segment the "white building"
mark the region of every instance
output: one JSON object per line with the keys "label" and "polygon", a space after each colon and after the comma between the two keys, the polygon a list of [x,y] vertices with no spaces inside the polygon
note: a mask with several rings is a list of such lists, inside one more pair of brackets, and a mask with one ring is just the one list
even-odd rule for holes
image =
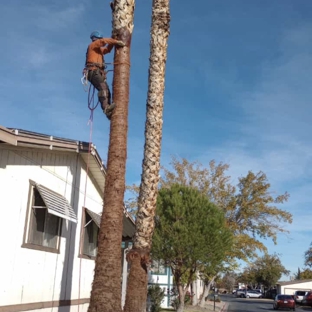
{"label": "white building", "polygon": [[163,290],[165,294],[165,296],[162,302],[161,307],[163,308],[167,308],[171,307],[171,300],[172,296],[170,291],[174,289],[173,281],[173,277],[170,268],[165,266],[159,261],[153,261],[149,272],[148,283],[149,286],[158,284]]}
{"label": "white building", "polygon": [[300,291],[300,290],[305,291],[311,291],[312,289],[312,279],[307,279],[305,280],[296,280],[283,282],[279,282],[276,284],[277,294],[284,294],[293,295],[297,290]]}
{"label": "white building", "polygon": [[[105,168],[94,145],[89,154],[89,143],[59,138],[21,130],[9,129],[0,126],[0,178],[1,212],[0,243],[2,250],[0,270],[0,312],[32,311],[40,309],[40,312],[87,311],[94,271],[94,260],[97,250],[97,235],[100,223],[100,214],[102,210],[105,178]],[[135,227],[133,221],[125,211],[124,218],[123,239],[125,248],[133,235]],[[123,289],[125,289],[126,273],[123,277]],[[126,262],[123,269],[126,271]],[[125,292],[122,296],[124,301]]]}
{"label": "white building", "polygon": [[[157,261],[153,260],[149,274],[148,285],[150,286],[155,285],[159,285],[163,289],[165,296],[160,307],[165,308],[172,308],[171,304],[171,300],[175,297],[172,292],[175,287],[172,272],[170,267],[163,265],[161,261]],[[189,289],[190,293],[192,293],[194,297],[193,296],[193,301],[198,302],[203,291],[204,285],[202,280],[198,277],[192,284]]]}

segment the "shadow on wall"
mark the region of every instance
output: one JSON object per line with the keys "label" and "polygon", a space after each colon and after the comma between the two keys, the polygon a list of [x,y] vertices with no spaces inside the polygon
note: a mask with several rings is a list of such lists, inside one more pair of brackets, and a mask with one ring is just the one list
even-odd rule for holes
{"label": "shadow on wall", "polygon": [[[75,246],[77,231],[77,223],[72,222],[68,222],[68,227],[64,221],[62,230],[64,234],[61,236],[65,237],[65,249],[64,262],[61,283],[60,296],[60,300],[72,300],[72,295],[74,260],[76,255],[75,254]],[[74,210],[77,216],[79,216],[78,212],[79,198],[79,190],[81,174],[81,166],[79,158],[79,155],[77,155],[76,162],[76,168],[73,168],[72,175],[73,173],[73,183],[70,203]],[[60,306],[58,310],[60,312],[70,312],[71,306],[67,305],[65,306]],[[77,285],[78,290],[79,285]],[[79,274],[79,272],[76,273]]]}

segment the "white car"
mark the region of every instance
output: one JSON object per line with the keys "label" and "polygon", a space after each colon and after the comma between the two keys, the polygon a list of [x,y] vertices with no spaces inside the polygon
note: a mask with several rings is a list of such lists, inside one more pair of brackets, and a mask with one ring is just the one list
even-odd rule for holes
{"label": "white car", "polygon": [[245,297],[248,298],[262,298],[262,293],[256,290],[247,290],[245,293]]}
{"label": "white car", "polygon": [[303,301],[305,296],[308,291],[295,291],[294,296],[295,302],[299,304],[302,304],[302,300]]}
{"label": "white car", "polygon": [[246,290],[244,289],[237,289],[235,294],[237,298],[238,297],[244,298],[245,296],[245,294]]}

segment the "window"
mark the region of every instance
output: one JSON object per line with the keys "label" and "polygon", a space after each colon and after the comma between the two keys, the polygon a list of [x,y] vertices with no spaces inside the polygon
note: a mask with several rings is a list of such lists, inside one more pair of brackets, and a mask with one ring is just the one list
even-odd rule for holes
{"label": "window", "polygon": [[58,252],[61,232],[62,219],[67,219],[75,222],[75,214],[71,207],[65,198],[59,194],[52,191],[38,184],[31,182],[29,197],[29,204],[27,216],[27,220],[25,230],[23,247],[53,252]]}
{"label": "window", "polygon": [[98,236],[99,228],[95,223],[86,210],[85,212],[85,220],[86,220],[84,228],[84,235],[83,250],[83,254],[87,256],[94,257],[95,257],[97,253],[98,241]]}
{"label": "window", "polygon": [[53,250],[58,250],[60,232],[61,224],[61,218],[57,216],[48,213],[46,206],[38,190],[34,186],[32,189],[32,196],[31,200],[32,202],[30,212],[29,232],[27,242],[27,244],[35,245],[32,247],[39,246],[46,247]]}
{"label": "window", "polygon": [[84,210],[82,235],[82,241],[81,256],[84,257],[91,259],[95,259],[96,255],[97,255],[98,241],[98,236],[101,218],[101,216],[85,208]]}
{"label": "window", "polygon": [[165,275],[166,273],[166,268],[163,262],[164,261],[154,260],[153,259],[151,269],[151,273],[157,275]]}

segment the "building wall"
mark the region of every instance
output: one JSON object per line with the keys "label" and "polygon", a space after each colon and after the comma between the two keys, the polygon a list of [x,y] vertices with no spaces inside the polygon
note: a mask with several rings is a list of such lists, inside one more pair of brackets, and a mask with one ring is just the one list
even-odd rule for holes
{"label": "building wall", "polygon": [[297,290],[304,290],[308,291],[312,290],[312,282],[306,282],[302,283],[296,283],[288,285],[278,285],[278,293],[285,294],[293,295]]}
{"label": "building wall", "polygon": [[[165,294],[165,296],[161,304],[161,308],[166,308],[171,307],[171,302],[172,296],[170,296],[170,290],[174,287],[173,282],[173,276],[172,276],[170,268],[167,267],[164,274],[153,274],[150,270],[148,280],[148,285],[153,285],[157,284],[158,285],[164,290]],[[168,291],[169,288],[169,293]]]}
{"label": "building wall", "polygon": [[[2,248],[2,256],[0,270],[0,306],[45,302],[83,298],[89,298],[93,276],[94,264],[93,260],[78,258],[79,252],[82,211],[83,206],[97,213],[102,210],[102,196],[97,189],[95,183],[88,177],[87,182],[87,197],[84,196],[86,173],[85,165],[78,154],[38,150],[32,149],[12,148],[0,145],[0,179],[2,223],[0,229],[0,244]],[[63,219],[59,254],[30,249],[22,247],[29,193],[30,179],[64,196],[72,206],[78,218],[78,224]],[[60,307],[58,311],[65,308]]]}
{"label": "building wall", "polygon": [[[164,290],[165,294],[165,296],[162,302],[161,307],[164,308],[170,308],[171,306],[171,301],[173,298],[172,294],[170,291],[174,288],[173,277],[170,267],[166,267],[166,270],[164,274],[155,274],[154,275],[152,271],[149,272],[149,276],[148,285],[158,285]],[[196,296],[198,300],[203,291],[203,283],[199,276],[193,284],[195,296]],[[169,293],[168,291],[169,288]]]}

